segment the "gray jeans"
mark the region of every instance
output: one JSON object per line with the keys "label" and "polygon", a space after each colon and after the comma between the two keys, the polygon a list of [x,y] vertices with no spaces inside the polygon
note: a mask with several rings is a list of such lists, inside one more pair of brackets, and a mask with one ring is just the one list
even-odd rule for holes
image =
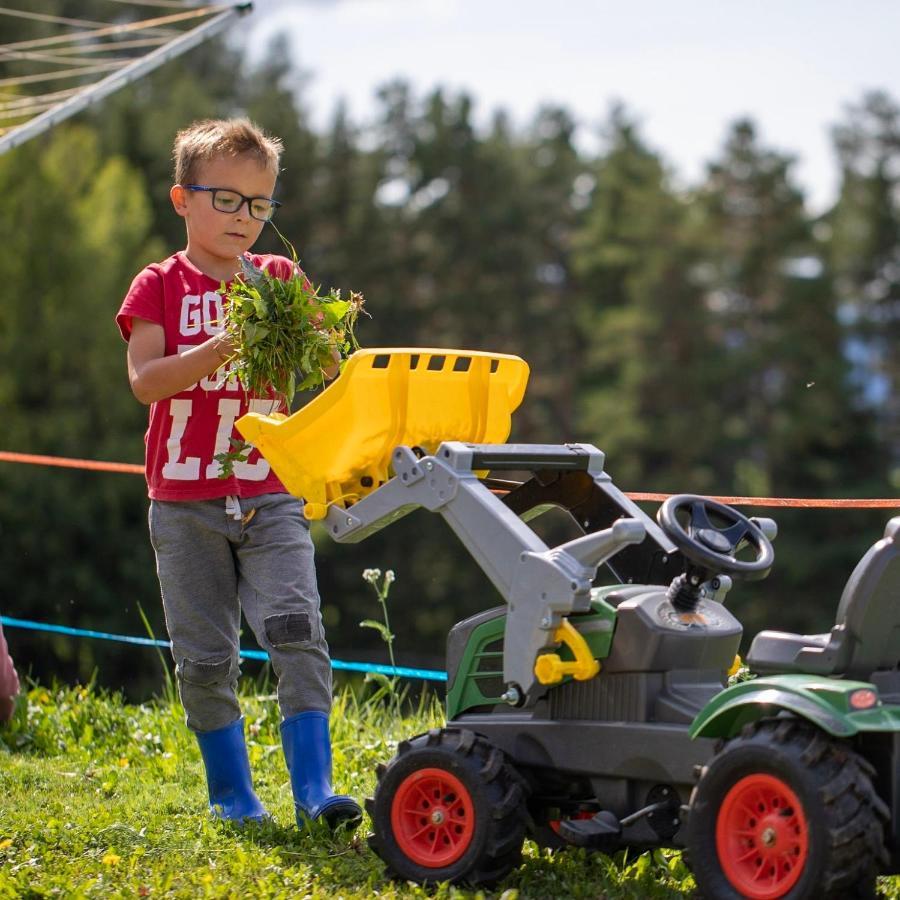
{"label": "gray jeans", "polygon": [[239,634],[241,609],[260,646],[269,653],[278,682],[278,701],[284,718],[306,710],[331,711],[331,666],[320,613],[314,565],[314,548],[300,502],[289,494],[270,494],[240,500],[236,508],[232,498],[186,502],[151,501],[149,514],[150,536],[155,553],[167,628],[171,640],[179,689],[189,729],[208,732],[228,725],[241,715],[235,691],[239,673]]}

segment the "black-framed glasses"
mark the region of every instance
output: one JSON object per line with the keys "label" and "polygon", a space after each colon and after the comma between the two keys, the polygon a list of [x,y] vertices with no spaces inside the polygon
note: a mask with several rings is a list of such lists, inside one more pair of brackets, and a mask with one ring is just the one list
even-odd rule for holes
{"label": "black-framed glasses", "polygon": [[247,197],[238,192],[227,189],[191,184],[183,186],[188,190],[198,192],[207,192],[211,194],[213,208],[224,213],[233,214],[238,212],[246,201],[250,216],[260,221],[267,222],[272,218],[276,209],[282,204],[278,201],[265,197]]}

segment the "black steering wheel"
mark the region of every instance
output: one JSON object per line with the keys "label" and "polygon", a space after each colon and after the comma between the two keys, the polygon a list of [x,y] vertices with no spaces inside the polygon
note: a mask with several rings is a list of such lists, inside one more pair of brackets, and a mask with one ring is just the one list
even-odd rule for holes
{"label": "black steering wheel", "polygon": [[[675,544],[687,560],[710,574],[723,574],[747,580],[765,579],[774,563],[774,551],[771,543],[759,526],[733,508],[706,497],[688,494],[670,496],[658,510],[657,519],[664,532]],[[755,550],[755,558],[746,560],[737,559],[735,554],[746,545]],[[686,525],[678,514],[688,512]],[[721,528],[714,525],[711,516],[722,523]]]}

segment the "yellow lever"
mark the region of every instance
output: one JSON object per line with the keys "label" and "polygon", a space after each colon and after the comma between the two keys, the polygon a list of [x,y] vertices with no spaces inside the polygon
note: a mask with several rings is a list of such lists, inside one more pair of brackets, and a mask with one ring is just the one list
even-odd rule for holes
{"label": "yellow lever", "polygon": [[536,661],[534,671],[538,682],[542,684],[555,684],[561,681],[565,675],[571,675],[578,681],[588,680],[600,672],[600,663],[593,656],[584,638],[567,619],[563,618],[554,635],[554,640],[569,647],[575,658],[572,662],[563,662],[557,653],[541,654]]}

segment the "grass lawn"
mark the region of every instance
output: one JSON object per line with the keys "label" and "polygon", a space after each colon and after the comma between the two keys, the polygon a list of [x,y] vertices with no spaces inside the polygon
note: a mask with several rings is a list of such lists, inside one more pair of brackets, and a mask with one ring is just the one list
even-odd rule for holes
{"label": "grass lawn", "polygon": [[[294,825],[290,789],[278,737],[278,710],[273,696],[244,696],[243,705],[250,735],[249,750],[258,794],[274,816],[276,823],[244,831],[215,822],[206,812],[205,782],[196,743],[184,726],[180,706],[170,698],[139,706],[125,705],[119,697],[84,687],[53,689],[36,686],[22,697],[12,724],[0,727],[0,898],[95,897],[475,898],[658,898],[690,896],[694,883],[678,852],[657,852],[626,861],[576,850],[554,854],[526,841],[524,864],[493,892],[475,892],[444,886],[432,891],[386,879],[381,864],[364,841],[371,824],[366,817],[356,837],[334,840],[324,834],[301,834]],[[435,700],[402,719],[384,701],[359,703],[349,690],[339,693],[332,721],[337,788],[360,798],[372,795],[376,765],[392,757],[397,741],[441,724],[441,709]],[[897,879],[881,880],[887,896],[900,897]]]}

